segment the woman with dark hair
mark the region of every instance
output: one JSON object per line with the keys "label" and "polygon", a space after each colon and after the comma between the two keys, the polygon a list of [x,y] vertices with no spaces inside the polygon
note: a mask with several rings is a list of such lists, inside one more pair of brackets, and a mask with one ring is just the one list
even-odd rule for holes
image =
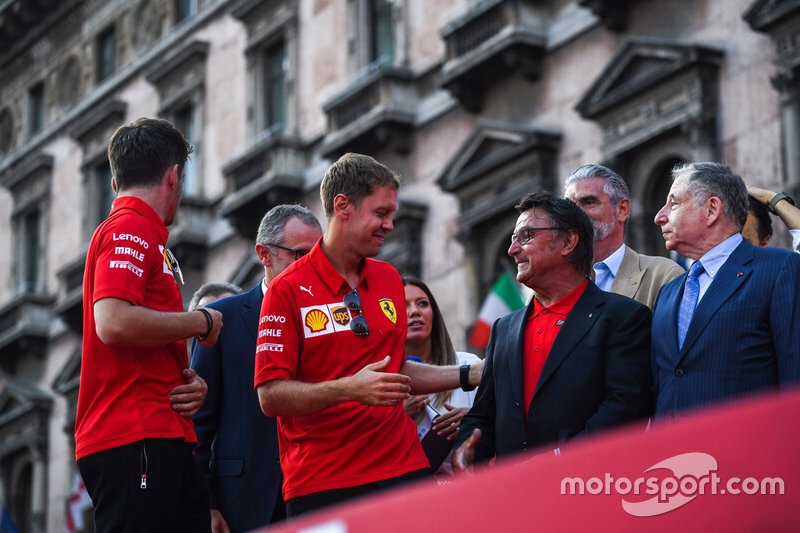
{"label": "woman with dark hair", "polygon": [[[474,364],[481,360],[475,355],[465,352],[455,352],[441,312],[428,286],[417,278],[406,276],[402,279],[405,287],[406,309],[408,320],[408,328],[406,340],[406,355],[410,358],[417,358],[423,363],[440,366]],[[462,419],[472,405],[476,391],[466,392],[460,389],[425,395],[413,396],[404,402],[404,411],[417,421],[419,437],[421,441],[430,430],[451,441],[455,439]],[[445,460],[438,472],[443,473],[452,472],[449,460]]]}

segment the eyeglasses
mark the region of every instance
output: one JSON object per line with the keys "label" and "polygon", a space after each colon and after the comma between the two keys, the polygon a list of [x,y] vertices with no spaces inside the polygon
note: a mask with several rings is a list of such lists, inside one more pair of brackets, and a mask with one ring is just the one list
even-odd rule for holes
{"label": "eyeglasses", "polygon": [[511,235],[511,245],[516,241],[521,245],[526,245],[529,241],[533,239],[536,231],[551,230],[561,230],[564,228],[558,227],[524,227]]}
{"label": "eyeglasses", "polygon": [[294,254],[294,259],[297,260],[302,257],[308,254],[311,250],[303,249],[294,249],[275,244],[270,243],[266,243],[266,246],[268,246],[276,248],[287,251]]}
{"label": "eyeglasses", "polygon": [[[369,329],[366,321],[362,313],[361,301],[356,289],[352,289],[354,290],[344,295],[343,304],[347,307],[351,314],[350,329],[357,335],[367,336],[369,333]],[[357,315],[353,317],[353,313],[357,313]]]}

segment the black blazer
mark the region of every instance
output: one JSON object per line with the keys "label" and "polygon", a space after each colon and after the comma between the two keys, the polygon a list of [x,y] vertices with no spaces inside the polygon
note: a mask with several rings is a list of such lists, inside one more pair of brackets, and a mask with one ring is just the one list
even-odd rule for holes
{"label": "black blazer", "polygon": [[282,479],[280,471],[276,419],[263,415],[254,385],[254,368],[256,337],[262,299],[261,282],[247,292],[215,302],[207,306],[222,311],[224,324],[217,342],[212,348],[195,344],[191,365],[208,383],[208,392],[204,404],[194,418],[196,432],[199,440],[196,455],[205,472],[211,499],[210,505],[220,510],[233,532],[246,531],[267,525],[271,519]]}
{"label": "black blazer", "polygon": [[535,391],[526,421],[522,398],[523,340],[527,318],[533,307],[533,300],[528,306],[500,319],[494,324],[487,351],[484,373],[473,407],[463,419],[456,446],[460,445],[478,427],[483,435],[476,449],[475,460],[487,459],[547,444],[552,446],[576,436],[649,416],[651,407],[650,334],[651,312],[647,307],[627,297],[602,291],[591,281],[566,319],[548,355]]}

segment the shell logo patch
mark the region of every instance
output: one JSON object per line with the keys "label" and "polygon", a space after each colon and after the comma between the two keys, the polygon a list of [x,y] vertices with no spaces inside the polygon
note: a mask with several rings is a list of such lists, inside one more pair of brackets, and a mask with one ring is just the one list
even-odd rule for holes
{"label": "shell logo patch", "polygon": [[329,306],[331,313],[332,318],[335,322],[341,326],[347,326],[350,321],[350,314],[347,308],[342,305],[337,306]]}
{"label": "shell logo patch", "polygon": [[384,315],[395,325],[397,321],[397,313],[394,304],[392,300],[388,298],[379,299],[379,305]]}
{"label": "shell logo patch", "polygon": [[328,316],[318,309],[314,309],[306,314],[304,321],[305,325],[310,329],[312,333],[316,333],[325,329],[329,321]]}

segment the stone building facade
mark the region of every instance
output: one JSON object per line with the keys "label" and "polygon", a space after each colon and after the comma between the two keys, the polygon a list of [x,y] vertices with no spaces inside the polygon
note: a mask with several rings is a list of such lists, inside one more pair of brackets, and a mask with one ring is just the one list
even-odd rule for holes
{"label": "stone building facade", "polygon": [[[72,433],[80,364],[83,266],[90,233],[107,212],[112,198],[105,144],[116,126],[141,116],[164,116],[180,127],[197,150],[188,169],[183,204],[169,239],[186,275],[185,299],[203,282],[227,280],[249,287],[259,276],[251,245],[260,216],[276,203],[303,202],[322,218],[318,187],[327,164],[346,151],[369,153],[401,173],[404,179],[394,231],[381,257],[429,282],[440,303],[457,347],[463,348],[483,296],[502,270],[513,268],[505,253],[516,216],[512,206],[525,191],[560,188],[565,175],[580,164],[603,161],[627,178],[634,200],[628,241],[641,252],[664,255],[663,240],[652,220],[669,189],[668,170],[678,161],[724,159],[752,184],[800,194],[800,0],[195,0],[10,0],[0,3],[0,347],[0,502],[24,532],[62,531],[75,463]],[[789,243],[784,232],[777,232],[775,245]]]}

